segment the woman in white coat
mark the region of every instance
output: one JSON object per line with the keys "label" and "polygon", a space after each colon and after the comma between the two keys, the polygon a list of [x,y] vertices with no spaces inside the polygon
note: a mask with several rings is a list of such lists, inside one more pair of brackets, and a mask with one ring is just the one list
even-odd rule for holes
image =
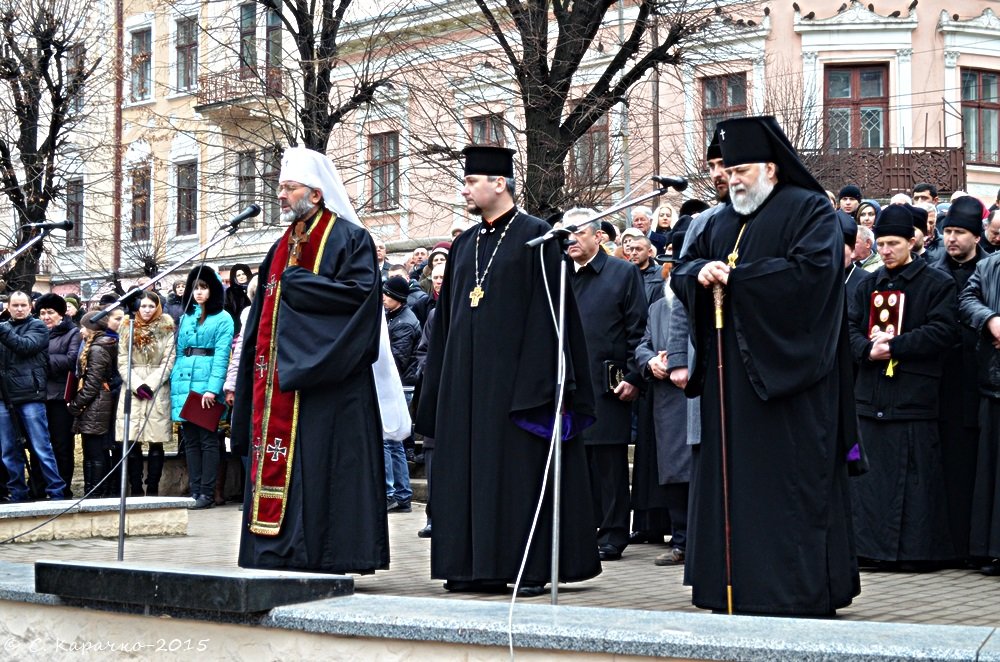
{"label": "woman in white coat", "polygon": [[[161,298],[155,292],[144,292],[139,301],[139,308],[135,318],[131,372],[132,406],[128,440],[133,444],[128,461],[128,474],[132,496],[157,496],[164,463],[165,450],[176,451],[176,443],[172,428],[169,379],[175,356],[173,319],[164,313]],[[118,355],[119,371],[124,381],[128,369],[128,326],[132,320],[125,320],[119,330],[120,342]],[[124,440],[124,396],[119,402],[116,424],[116,439]],[[143,443],[148,443],[148,465],[146,481],[143,489]]]}

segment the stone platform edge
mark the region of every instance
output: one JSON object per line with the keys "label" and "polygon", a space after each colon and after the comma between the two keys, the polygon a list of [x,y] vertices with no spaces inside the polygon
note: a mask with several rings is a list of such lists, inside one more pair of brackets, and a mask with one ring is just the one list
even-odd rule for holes
{"label": "stone platform edge", "polygon": [[[996,627],[931,625],[719,615],[550,605],[536,603],[548,597],[515,604],[513,622],[514,650],[533,649],[713,660],[744,660],[750,662],[792,661],[885,662],[898,660],[1000,662],[1000,633]],[[258,620],[259,625],[286,630],[347,637],[506,647],[509,603],[388,596],[355,595],[275,608]],[[47,605],[67,605],[57,597],[34,592],[34,566],[0,561],[0,600]],[[212,616],[187,613],[177,615],[213,622]]]}

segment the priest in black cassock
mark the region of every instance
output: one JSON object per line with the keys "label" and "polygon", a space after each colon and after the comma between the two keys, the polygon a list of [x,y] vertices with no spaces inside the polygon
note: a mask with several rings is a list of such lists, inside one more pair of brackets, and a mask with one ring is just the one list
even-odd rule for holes
{"label": "priest in black cassock", "polygon": [[[689,311],[697,358],[686,390],[689,396],[701,395],[702,436],[690,511],[696,544],[688,547],[687,568],[695,606],[716,610],[727,609],[726,543],[723,502],[720,396],[726,401],[732,596],[735,613],[827,615],[851,602],[861,589],[852,539],[846,454],[856,441],[857,422],[851,393],[844,310],[844,241],[839,223],[821,187],[807,171],[773,117],[749,117],[719,123],[719,143],[728,174],[731,205],[716,214],[673,271],[670,285]],[[718,374],[713,285],[724,289],[722,342],[725,394],[721,392]]]}
{"label": "priest in black cassock", "polygon": [[373,365],[379,355],[382,320],[380,282],[373,239],[361,225],[331,161],[323,154],[304,148],[288,148],[283,155],[278,194],[282,221],[290,225],[282,237],[273,245],[259,270],[260,285],[247,321],[232,418],[233,447],[250,458],[239,554],[239,566],[332,573],[369,573],[389,566],[382,431],[379,419]]}
{"label": "priest in black cassock", "polygon": [[[554,241],[532,250],[524,244],[551,229],[545,222],[519,211],[514,203],[513,150],[482,146],[467,147],[463,193],[469,211],[483,219],[453,241],[435,315],[415,430],[435,438],[434,484],[429,497],[434,516],[430,573],[452,591],[504,592],[517,576],[542,485],[556,400],[557,335],[548,301],[558,302],[560,252]],[[582,329],[572,293],[567,287],[567,373],[563,412],[560,581],[581,581],[601,572],[591,506],[586,459],[579,432],[593,422],[594,406]],[[522,585],[524,595],[539,595],[550,576],[552,517],[550,481],[528,557]],[[538,250],[544,253],[544,278]]]}

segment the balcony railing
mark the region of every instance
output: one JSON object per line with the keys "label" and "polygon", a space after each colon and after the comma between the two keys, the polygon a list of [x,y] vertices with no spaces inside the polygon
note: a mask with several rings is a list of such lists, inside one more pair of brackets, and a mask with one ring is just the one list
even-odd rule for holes
{"label": "balcony railing", "polygon": [[801,150],[800,155],[804,163],[825,188],[836,193],[845,184],[858,184],[866,198],[887,199],[899,192],[909,193],[914,185],[921,182],[934,184],[942,195],[957,190],[964,190],[966,183],[964,150],[960,147],[925,147],[890,150],[879,149]]}
{"label": "balcony railing", "polygon": [[262,70],[236,69],[199,76],[197,98],[200,107],[231,103],[268,97],[275,98],[282,94],[282,70],[277,67],[268,67]]}

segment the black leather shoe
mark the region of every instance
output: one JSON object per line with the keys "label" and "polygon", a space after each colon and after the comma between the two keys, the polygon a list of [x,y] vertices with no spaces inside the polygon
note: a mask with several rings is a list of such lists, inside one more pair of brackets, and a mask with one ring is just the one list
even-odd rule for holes
{"label": "black leather shoe", "polygon": [[431,524],[427,524],[426,526],[417,532],[417,536],[421,538],[432,538],[432,528]]}
{"label": "black leather shoe", "polygon": [[215,505],[213,497],[205,495],[200,495],[195,500],[193,504],[189,506],[189,509],[195,510],[196,509],[206,509],[211,508]]}
{"label": "black leather shoe", "polygon": [[600,545],[598,548],[600,561],[608,561],[619,560],[622,556],[622,552],[612,545]]}
{"label": "black leather shoe", "polygon": [[408,513],[413,511],[409,500],[405,501],[401,501],[394,499],[387,499],[387,512],[394,513]]}
{"label": "black leather shoe", "polygon": [[546,593],[546,589],[544,584],[537,584],[535,585],[522,585],[517,592],[517,596],[526,598],[537,597]]}
{"label": "black leather shoe", "polygon": [[644,544],[650,542],[650,537],[647,531],[634,531],[629,534],[629,544]]}
{"label": "black leather shoe", "polygon": [[478,593],[499,594],[506,593],[507,589],[506,583],[502,582],[473,580],[475,581],[447,580],[442,587],[449,592],[471,592]]}

